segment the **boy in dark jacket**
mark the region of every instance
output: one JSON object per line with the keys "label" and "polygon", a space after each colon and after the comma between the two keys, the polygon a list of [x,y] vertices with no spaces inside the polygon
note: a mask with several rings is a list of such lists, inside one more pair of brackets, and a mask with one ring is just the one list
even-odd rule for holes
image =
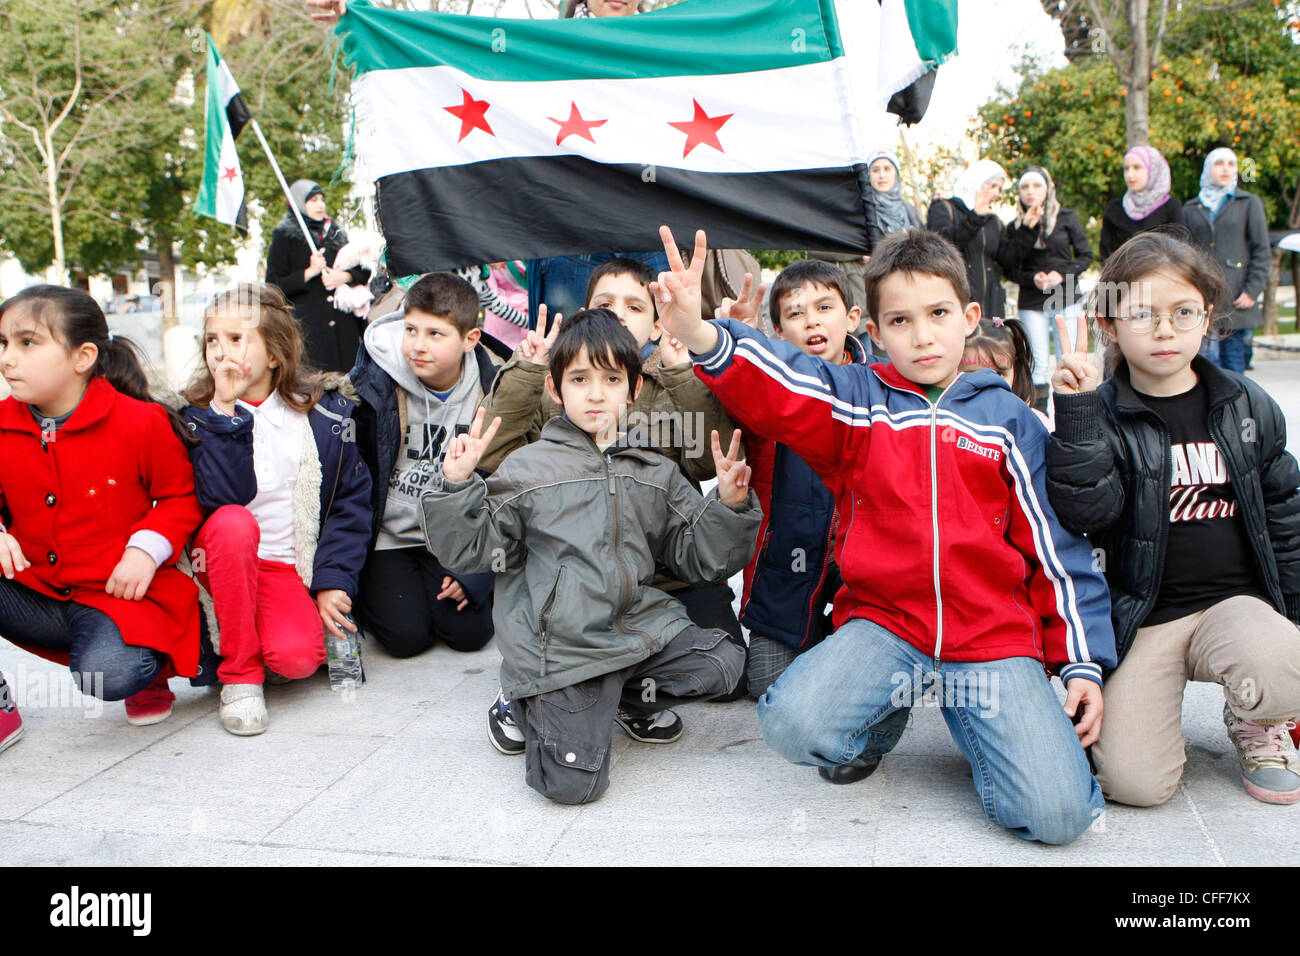
{"label": "boy in dark jacket", "polygon": [[373,479],[371,547],[362,574],[358,610],[362,625],[395,657],[409,657],[431,648],[437,639],[458,651],[478,651],[491,637],[492,574],[451,574],[425,546],[419,518],[419,497],[434,474],[452,436],[466,431],[481,398],[489,391],[497,370],[488,343],[508,352],[481,332],[477,294],[467,281],[446,272],[426,274],[407,291],[402,309],[369,324],[350,378],[358,393],[357,440]]}
{"label": "boy in dark jacket", "polygon": [[666,706],[727,693],[739,680],[745,654],[722,630],[696,627],[680,602],[652,585],[657,563],[689,582],[724,579],[747,562],[760,516],[757,500],[748,487],[750,468],[738,460],[739,433],[724,458],[715,429],[711,437],[719,489],[703,499],[672,461],[655,450],[640,429],[625,430],[627,407],[641,386],[639,347],[609,309],[585,310],[565,323],[551,348],[547,392],[565,411],[544,425],[541,440],[512,453],[486,482],[473,471],[493,438],[499,418],[480,436],[484,415],[481,409],[468,434],[456,438],[421,501],[426,537],[452,568],[468,572],[499,566],[494,621],[503,658],[501,681],[523,733],[527,784],[560,804],[595,801],[608,786],[612,724],[618,710],[646,716]]}

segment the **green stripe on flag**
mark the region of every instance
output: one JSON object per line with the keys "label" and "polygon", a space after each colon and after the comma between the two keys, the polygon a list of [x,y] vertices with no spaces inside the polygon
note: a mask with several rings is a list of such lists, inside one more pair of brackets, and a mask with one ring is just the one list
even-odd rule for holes
{"label": "green stripe on flag", "polygon": [[203,177],[195,206],[196,213],[213,218],[217,216],[217,199],[221,152],[227,121],[219,78],[220,70],[220,60],[214,44],[209,42],[207,46],[205,113],[206,124],[205,155]]}
{"label": "green stripe on flag", "polygon": [[367,0],[353,0],[335,30],[342,38],[345,63],[360,75],[373,70],[442,66],[451,66],[479,79],[537,81],[729,74],[783,68],[826,61],[844,55],[832,0],[687,0],[671,7],[632,17],[538,21],[390,10],[372,6]]}
{"label": "green stripe on flag", "polygon": [[938,66],[957,50],[958,0],[904,0],[909,27],[918,53],[922,61],[931,66]]}

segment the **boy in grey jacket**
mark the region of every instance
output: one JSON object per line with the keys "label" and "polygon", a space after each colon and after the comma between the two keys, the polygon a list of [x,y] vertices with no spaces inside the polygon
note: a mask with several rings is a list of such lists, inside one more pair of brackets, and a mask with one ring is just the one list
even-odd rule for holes
{"label": "boy in grey jacket", "polygon": [[582,311],[562,328],[551,350],[546,388],[565,414],[544,424],[540,441],[513,452],[487,482],[472,472],[493,438],[499,418],[482,434],[482,408],[468,434],[456,437],[421,502],[426,541],[454,571],[497,571],[494,624],[502,655],[502,689],[517,707],[524,736],[527,784],[558,803],[586,803],[607,790],[612,724],[618,708],[646,715],[691,699],[706,699],[728,693],[740,679],[745,653],[720,630],[695,627],[680,602],[651,585],[657,560],[679,578],[701,584],[722,580],[744,567],[751,555],[760,518],[757,499],[749,487],[750,468],[738,460],[739,432],[724,457],[716,431],[710,436],[720,485],[703,499],[672,461],[651,447],[644,433],[619,427],[641,384],[639,350],[633,337],[607,309]]}

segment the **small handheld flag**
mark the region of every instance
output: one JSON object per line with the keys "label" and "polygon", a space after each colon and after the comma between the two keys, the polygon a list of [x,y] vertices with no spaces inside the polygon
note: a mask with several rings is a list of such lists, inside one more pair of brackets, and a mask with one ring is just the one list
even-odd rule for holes
{"label": "small handheld flag", "polygon": [[203,180],[195,208],[197,213],[234,226],[241,237],[247,235],[247,217],[244,179],[235,147],[236,138],[250,120],[250,115],[235,79],[208,35],[207,39],[206,104],[206,144]]}

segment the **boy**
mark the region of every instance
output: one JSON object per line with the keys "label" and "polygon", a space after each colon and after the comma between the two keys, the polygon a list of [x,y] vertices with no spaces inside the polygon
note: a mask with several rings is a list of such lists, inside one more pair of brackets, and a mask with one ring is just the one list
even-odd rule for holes
{"label": "boy", "polygon": [[737,462],[739,434],[724,458],[715,431],[711,442],[720,485],[704,500],[669,459],[648,447],[644,431],[619,432],[627,407],[641,387],[639,350],[633,337],[607,309],[584,310],[565,324],[551,347],[546,391],[565,411],[545,424],[540,441],[512,454],[487,482],[472,473],[500,421],[479,437],[485,413],[481,408],[469,433],[455,440],[421,501],[427,542],[454,567],[468,572],[499,566],[494,616],[502,659],[501,682],[523,734],[527,784],[560,804],[595,801],[608,786],[612,722],[620,709],[640,716],[690,698],[705,699],[729,691],[739,679],[745,655],[721,630],[694,626],[680,603],[651,584],[657,562],[688,581],[709,581],[735,573],[748,561],[760,516],[756,498],[748,488],[749,466]]}
{"label": "boy", "polygon": [[[835,558],[845,583],[834,601],[835,633],[797,659],[758,703],[766,741],[793,762],[833,768],[889,749],[880,724],[932,686],[938,694],[946,723],[969,763],[982,808],[991,820],[1027,839],[1066,844],[1081,835],[1105,806],[1083,749],[1096,739],[1100,727],[1102,670],[1116,663],[1107,589],[1086,540],[1063,530],[1047,502],[1044,479],[1047,432],[1001,378],[989,370],[960,373],[965,337],[979,324],[980,308],[970,301],[964,264],[955,247],[938,235],[915,229],[893,235],[877,246],[866,271],[868,332],[891,361],[869,367],[828,365],[733,321],[702,322],[695,302],[698,277],[683,265],[667,228],[661,230],[672,267],[654,286],[666,329],[694,353],[698,373],[747,429],[788,445],[822,477],[841,515]],[[1043,669],[1058,669],[1069,694],[1063,710]]]}
{"label": "boy", "polygon": [[361,576],[358,610],[362,625],[396,658],[422,653],[439,640],[458,651],[478,651],[491,637],[492,574],[453,574],[425,546],[419,518],[419,496],[436,470],[450,438],[467,428],[483,395],[490,389],[497,370],[487,344],[506,351],[480,331],[478,297],[470,283],[449,273],[437,272],[423,276],[407,291],[402,309],[374,321],[367,327],[350,379],[358,392],[357,440],[373,479],[371,548]]}
{"label": "boy", "polygon": [[[643,387],[627,408],[627,424],[647,430],[651,444],[676,463],[691,484],[714,478],[713,462],[704,444],[714,429],[728,445],[735,429],[715,396],[694,376],[688,354],[663,338],[649,287],[656,274],[642,260],[614,257],[593,269],[586,288],[587,307],[609,308],[634,337],[642,361]],[[562,414],[562,408],[545,393],[543,382],[547,372],[549,349],[562,324],[558,314],[548,328],[546,307],[541,306],[537,330],[530,332],[511,360],[504,367],[483,404],[487,418],[501,417],[502,422],[479,467],[491,475],[509,453],[537,441],[546,422]],[[683,603],[693,622],[702,627],[725,629],[736,644],[744,646],[741,629],[732,606],[734,596],[724,580],[691,587],[662,574],[655,584]],[[641,743],[668,744],[678,739],[684,730],[680,718],[669,709],[642,720],[620,713],[617,719],[627,734]],[[523,752],[523,739],[505,696],[499,695],[488,711],[489,742],[501,753],[514,756]],[[733,699],[745,693],[742,685],[718,699]]]}
{"label": "boy", "polygon": [[[757,700],[798,656],[822,641],[831,630],[830,615],[824,611],[842,584],[831,550],[838,521],[834,498],[817,475],[790,447],[749,433],[746,437],[747,459],[754,471],[753,484],[765,515],[757,539],[763,543],[745,570],[740,620],[750,631],[746,681],[749,695]],[[776,335],[808,355],[834,366],[867,364],[869,357],[855,336],[862,310],[849,306],[850,292],[843,272],[829,262],[806,260],[794,263],[781,272],[772,286],[770,311]],[[851,783],[871,775],[881,758],[856,759],[836,768],[818,767],[822,777],[834,783]],[[908,709],[902,708],[872,732],[887,735],[885,750],[892,749],[906,724]],[[745,310],[731,309],[732,318]]]}

